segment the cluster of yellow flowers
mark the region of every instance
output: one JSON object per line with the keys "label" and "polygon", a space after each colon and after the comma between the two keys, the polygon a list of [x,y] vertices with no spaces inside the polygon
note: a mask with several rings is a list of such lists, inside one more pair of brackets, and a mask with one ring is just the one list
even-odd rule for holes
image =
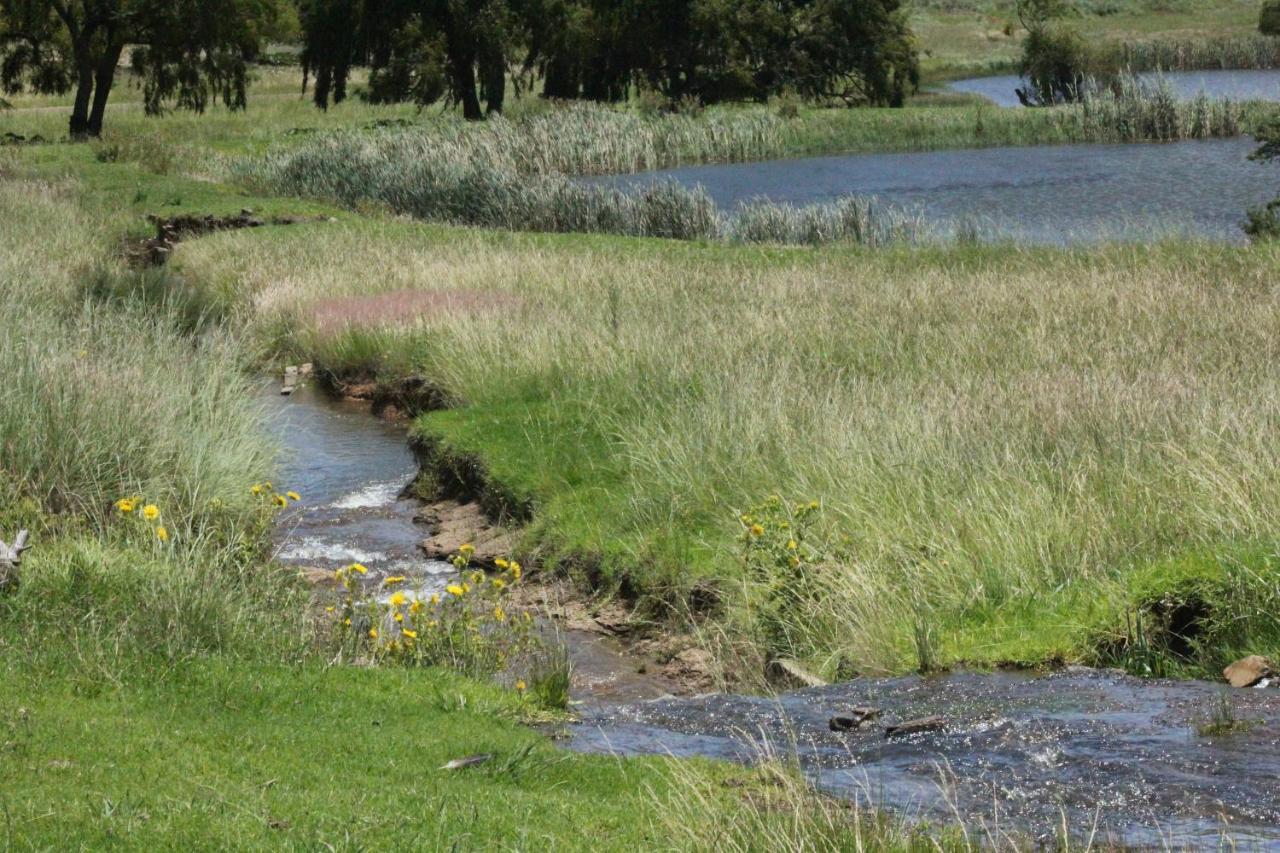
{"label": "cluster of yellow flowers", "polygon": [[281,509],[287,507],[290,501],[299,502],[303,499],[298,492],[291,490],[281,493],[276,493],[273,485],[269,480],[264,482],[255,484],[250,487],[250,493],[255,496],[271,502],[276,508]]}
{"label": "cluster of yellow flowers", "polygon": [[446,664],[470,672],[497,671],[535,642],[531,616],[526,610],[513,619],[508,613],[508,595],[523,573],[516,561],[499,560],[494,563],[500,571],[491,577],[470,567],[475,548],[466,544],[452,561],[460,576],[446,587],[444,596],[435,593],[423,598],[401,590],[405,575],[388,576],[380,582],[385,598],[357,603],[356,576],[368,573],[366,568],[356,563],[338,570],[335,575],[344,591],[340,604],[326,609],[335,615],[338,641],[353,654],[368,653],[376,660],[422,665]]}
{"label": "cluster of yellow flowers", "polygon": [[767,500],[750,511],[739,516],[739,521],[743,528],[741,539],[749,551],[771,553],[781,562],[794,569],[800,566],[804,558],[801,542],[802,532],[812,516],[820,507],[819,501],[811,501],[788,508],[778,495],[771,495]]}
{"label": "cluster of yellow flowers", "polygon": [[167,528],[164,524],[160,523],[161,513],[157,505],[153,503],[144,503],[144,498],[137,496],[119,498],[114,504],[121,516],[140,518],[151,526],[156,539],[163,543],[169,541],[169,533]]}

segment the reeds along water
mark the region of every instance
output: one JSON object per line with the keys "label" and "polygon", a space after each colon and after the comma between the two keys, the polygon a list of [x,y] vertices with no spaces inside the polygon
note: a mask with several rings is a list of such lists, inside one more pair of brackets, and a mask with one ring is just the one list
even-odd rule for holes
{"label": "reeds along water", "polygon": [[[587,185],[573,176],[632,172],[690,163],[762,160],[780,156],[804,130],[765,111],[747,109],[704,116],[647,116],[598,106],[574,106],[515,121],[496,119],[482,125],[449,123],[384,130],[339,133],[240,164],[239,177],[270,192],[334,199],[348,205],[372,201],[424,220],[503,229],[795,244],[841,242],[876,244],[922,236],[918,218],[861,199],[805,209],[759,201],[731,212],[721,211],[703,191],[666,183],[628,191]],[[1081,102],[1037,112],[1035,119],[1060,126],[1064,140],[1122,142],[1216,137],[1239,133],[1242,110],[1232,101],[1179,101],[1166,84],[1141,84],[1130,76],[1107,88],[1095,87]]]}
{"label": "reeds along water", "polygon": [[1167,38],[1112,44],[1095,50],[1093,56],[1094,67],[1102,69],[1127,69],[1133,72],[1154,71],[1233,70],[1271,69],[1280,67],[1280,38],[1255,33],[1251,34],[1213,38]]}

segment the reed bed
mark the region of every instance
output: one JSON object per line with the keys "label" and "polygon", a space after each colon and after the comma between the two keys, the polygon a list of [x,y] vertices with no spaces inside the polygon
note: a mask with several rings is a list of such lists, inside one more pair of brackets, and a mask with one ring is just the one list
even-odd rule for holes
{"label": "reed bed", "polygon": [[1190,38],[1160,38],[1107,44],[1094,49],[1090,58],[1095,68],[1135,72],[1156,71],[1229,70],[1266,70],[1280,67],[1280,38],[1256,34]]}
{"label": "reed bed", "polygon": [[[733,211],[719,211],[703,192],[668,183],[627,191],[583,183],[574,176],[633,171],[692,162],[743,160],[775,156],[794,144],[782,119],[751,111],[709,119],[678,116],[648,118],[594,105],[548,112],[519,122],[497,120],[481,126],[449,124],[330,135],[290,150],[243,162],[235,169],[240,180],[268,192],[334,200],[351,207],[372,201],[424,220],[514,230],[597,233],[691,239],[814,244],[829,242],[882,244],[895,239],[918,240],[925,234],[915,216],[859,199],[807,210],[761,202]],[[1161,141],[1234,135],[1240,132],[1243,110],[1231,101],[1180,102],[1166,85],[1142,85],[1128,77],[1109,90],[1093,94],[1080,103],[1044,111],[1044,121],[1057,124],[1062,141]]]}

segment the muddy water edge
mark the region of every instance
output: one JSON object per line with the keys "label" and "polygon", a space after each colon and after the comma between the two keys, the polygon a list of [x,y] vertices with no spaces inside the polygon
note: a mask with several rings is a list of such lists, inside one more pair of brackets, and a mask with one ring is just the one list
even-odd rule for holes
{"label": "muddy water edge", "polygon": [[[1055,845],[1065,823],[1070,833],[1129,847],[1216,847],[1229,842],[1242,849],[1280,850],[1280,688],[1236,690],[1204,682],[1142,681],[1117,672],[1075,669],[1054,673],[956,673],[930,678],[866,679],[765,697],[727,695],[673,696],[680,686],[648,671],[611,636],[572,628],[561,631],[574,665],[573,693],[581,720],[568,728],[567,748],[585,752],[708,757],[750,763],[770,757],[794,758],[815,786],[831,795],[941,824],[963,821],[979,842],[1024,839]],[[334,398],[306,385],[284,398],[274,382],[262,391],[272,427],[286,451],[279,465],[280,481],[305,496],[282,517],[275,536],[280,561],[319,575],[356,560],[370,567],[370,590],[387,574],[402,574],[422,594],[441,590],[454,574],[451,565],[423,557],[422,505],[407,493],[419,470],[404,423],[373,417],[367,402]],[[924,717],[942,718],[926,731],[886,738],[887,726]],[[859,727],[841,728],[831,718],[871,708],[878,714]]]}

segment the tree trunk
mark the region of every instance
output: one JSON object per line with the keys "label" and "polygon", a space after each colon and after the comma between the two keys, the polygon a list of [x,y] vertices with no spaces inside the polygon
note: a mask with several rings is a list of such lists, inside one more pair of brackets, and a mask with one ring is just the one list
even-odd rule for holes
{"label": "tree trunk", "polygon": [[84,139],[89,136],[89,112],[94,83],[94,79],[92,63],[86,57],[77,61],[77,85],[69,129],[70,137],[74,140]]}
{"label": "tree trunk", "polygon": [[454,89],[455,95],[463,106],[464,118],[469,121],[480,121],[483,116],[476,88],[476,79],[474,62],[471,57],[466,57],[465,61],[460,59],[453,62]]}
{"label": "tree trunk", "polygon": [[506,86],[506,65],[504,53],[500,44],[485,45],[482,53],[481,70],[483,85],[483,92],[489,114],[501,114],[504,105]]}
{"label": "tree trunk", "polygon": [[120,58],[123,51],[123,45],[110,45],[99,61],[95,75],[92,109],[88,121],[88,134],[93,137],[101,137],[104,114]]}

